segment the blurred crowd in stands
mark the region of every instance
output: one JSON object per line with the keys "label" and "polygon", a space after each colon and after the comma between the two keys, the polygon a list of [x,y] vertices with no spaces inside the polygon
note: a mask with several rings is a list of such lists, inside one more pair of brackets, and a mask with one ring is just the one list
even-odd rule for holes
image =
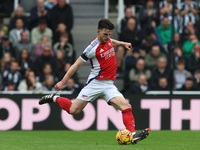
{"label": "blurred crowd in stands", "polygon": [[[117,77],[122,78],[124,82],[122,93],[144,93],[150,90],[183,90],[192,91],[200,90],[200,37],[199,2],[191,0],[182,0],[179,6],[175,3],[173,18],[173,11],[172,0],[165,0],[161,1],[155,0],[144,0],[142,5],[137,9],[134,15],[133,10],[132,3],[126,4],[125,12],[125,16],[117,26],[117,31],[119,36],[119,40],[127,42],[131,42],[133,46],[133,50],[127,50],[120,46],[116,47],[117,67]],[[0,91],[55,91],[54,86],[57,81],[61,80],[64,75],[76,59],[76,53],[74,49],[73,37],[71,31],[73,24],[73,12],[72,7],[63,0],[37,0],[37,5],[30,10],[30,15],[29,17],[20,5],[14,12],[10,14],[10,23],[5,25],[0,17]],[[75,73],[67,83],[63,90],[70,91],[78,93],[83,85],[79,81],[78,73]]]}
{"label": "blurred crowd in stands", "polygon": [[[65,2],[67,0],[37,0],[37,5],[30,10],[30,16],[27,16],[22,7],[20,5],[10,16],[10,22],[7,26],[3,23],[3,19],[1,17],[0,24],[0,89],[3,91],[39,91],[37,92],[46,91],[55,91],[54,86],[57,81],[61,80],[64,75],[75,60],[76,54],[73,45],[73,38],[70,32],[73,26],[73,12],[71,6]],[[82,84],[80,84],[77,73],[68,81],[63,91],[64,90],[75,92],[79,92]]]}
{"label": "blurred crowd in stands", "polygon": [[[196,91],[200,90],[200,35],[199,4],[197,1],[189,0],[181,0],[179,4],[175,0],[173,8],[173,0],[164,0],[160,1],[156,0],[147,0],[133,13],[133,7],[127,6],[125,10],[125,16],[121,21],[118,27],[119,40],[131,42],[133,46],[133,50],[127,50],[120,46],[116,50],[117,59],[118,64],[117,75],[123,77],[124,81],[124,86],[123,93],[144,93],[149,90],[154,90],[158,91],[163,90],[179,90]],[[140,1],[129,1],[129,4],[136,3],[143,3]]]}

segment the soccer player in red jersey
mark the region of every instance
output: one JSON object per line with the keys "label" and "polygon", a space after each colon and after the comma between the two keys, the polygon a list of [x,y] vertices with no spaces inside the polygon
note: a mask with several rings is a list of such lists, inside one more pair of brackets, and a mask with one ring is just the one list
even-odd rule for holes
{"label": "soccer player in red jersey", "polygon": [[61,108],[68,112],[68,113],[73,115],[80,113],[89,102],[91,102],[100,96],[105,98],[103,99],[109,104],[122,111],[123,122],[126,128],[127,129],[132,132],[133,136],[132,144],[136,144],[139,141],[146,138],[148,135],[150,130],[147,128],[140,132],[136,133],[135,130],[135,121],[132,112],[132,108],[130,104],[125,99],[121,93],[118,90],[114,84],[114,80],[116,80],[116,73],[117,65],[115,53],[113,46],[121,45],[130,50],[132,47],[131,43],[124,42],[112,39],[109,38],[112,33],[113,28],[114,30],[114,25],[107,19],[101,19],[98,24],[97,36],[83,52],[83,53],[70,68],[61,81],[60,81],[55,85],[56,91],[62,90],[67,81],[79,67],[85,63],[89,58],[91,65],[91,71],[87,81],[84,87],[81,91],[78,96],[73,103],[67,98],[61,97],[56,93],[44,96],[40,99],[39,104],[50,103],[54,102],[59,104]]}

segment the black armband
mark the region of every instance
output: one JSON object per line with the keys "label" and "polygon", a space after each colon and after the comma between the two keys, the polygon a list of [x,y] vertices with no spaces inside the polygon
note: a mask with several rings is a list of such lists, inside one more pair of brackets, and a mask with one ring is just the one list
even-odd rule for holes
{"label": "black armband", "polygon": [[88,59],[88,57],[83,53],[81,56],[81,58],[85,60],[86,62]]}

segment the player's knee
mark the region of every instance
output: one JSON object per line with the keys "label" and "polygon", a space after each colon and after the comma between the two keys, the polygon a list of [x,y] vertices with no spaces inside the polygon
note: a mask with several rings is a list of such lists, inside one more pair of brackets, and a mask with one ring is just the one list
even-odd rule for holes
{"label": "player's knee", "polygon": [[74,115],[78,114],[82,111],[80,109],[76,108],[72,108],[71,110],[70,108],[69,114]]}
{"label": "player's knee", "polygon": [[132,108],[132,107],[128,101],[127,101],[125,102],[124,103],[124,107],[123,105],[124,109]]}

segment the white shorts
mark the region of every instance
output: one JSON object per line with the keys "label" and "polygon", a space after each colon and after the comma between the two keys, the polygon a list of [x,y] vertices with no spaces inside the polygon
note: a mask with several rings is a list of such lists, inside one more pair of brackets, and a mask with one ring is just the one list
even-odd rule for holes
{"label": "white shorts", "polygon": [[124,97],[123,96],[118,90],[114,84],[114,81],[110,80],[98,80],[94,79],[81,90],[77,98],[82,100],[91,102],[98,98],[99,97],[103,98],[108,104],[109,100],[115,97],[120,96]]}

